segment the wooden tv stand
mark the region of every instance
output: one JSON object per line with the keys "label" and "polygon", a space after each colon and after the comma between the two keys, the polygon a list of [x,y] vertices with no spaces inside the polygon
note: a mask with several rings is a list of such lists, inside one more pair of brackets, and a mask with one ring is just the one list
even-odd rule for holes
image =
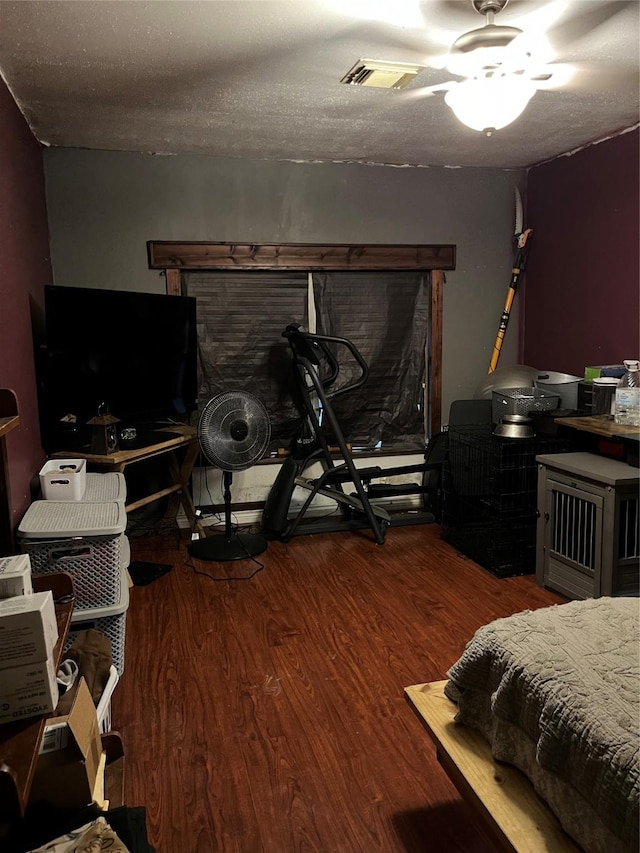
{"label": "wooden tv stand", "polygon": [[[127,466],[154,457],[165,457],[172,481],[170,486],[151,493],[125,506],[128,513],[164,497],[171,495],[165,518],[174,517],[181,504],[193,529],[204,535],[204,530],[195,515],[195,510],[189,486],[189,479],[199,451],[199,447],[196,430],[192,427],[172,425],[162,428],[162,433],[174,433],[175,437],[142,447],[130,449],[121,449],[111,454],[105,455],[79,451],[59,451],[51,455],[55,458],[81,458],[87,461],[88,466],[114,472],[124,473]],[[175,453],[184,449],[184,455],[181,462]]]}

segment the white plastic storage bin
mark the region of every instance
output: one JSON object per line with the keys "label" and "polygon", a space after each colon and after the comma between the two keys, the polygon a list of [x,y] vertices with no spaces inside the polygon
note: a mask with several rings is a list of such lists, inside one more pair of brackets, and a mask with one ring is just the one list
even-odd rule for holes
{"label": "white plastic storage bin", "polygon": [[129,590],[126,575],[123,571],[119,579],[120,585],[120,594],[118,603],[110,606],[81,609],[74,608],[71,619],[71,626],[65,647],[65,651],[71,646],[78,632],[90,629],[94,629],[104,634],[111,641],[112,663],[120,677],[124,671],[125,651],[126,615],[129,604]]}
{"label": "white plastic storage bin", "polygon": [[129,558],[125,540],[126,514],[123,504],[117,502],[99,503],[36,501],[29,507],[18,528],[18,536],[21,550],[30,555],[33,575],[64,571],[72,575],[77,608],[102,607],[119,604],[120,596],[120,579],[122,572],[123,557]]}
{"label": "white plastic storage bin", "polygon": [[99,702],[96,709],[99,727],[102,734],[111,731],[111,698],[119,679],[118,671],[113,665],[110,669],[110,675]]}
{"label": "white plastic storage bin", "polygon": [[83,498],[86,488],[86,461],[82,459],[54,459],[47,462],[40,471],[39,475],[42,494],[45,500],[79,501]]}

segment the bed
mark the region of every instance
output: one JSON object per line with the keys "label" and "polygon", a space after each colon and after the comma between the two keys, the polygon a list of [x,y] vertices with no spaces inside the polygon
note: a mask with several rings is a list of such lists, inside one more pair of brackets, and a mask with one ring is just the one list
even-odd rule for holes
{"label": "bed", "polygon": [[499,619],[477,631],[458,661],[449,669],[447,682],[409,687],[406,695],[437,744],[439,758],[455,783],[486,819],[504,850],[585,850],[591,853],[638,853],[638,820],[640,812],[640,640],[638,599],[602,598],[567,603]]}

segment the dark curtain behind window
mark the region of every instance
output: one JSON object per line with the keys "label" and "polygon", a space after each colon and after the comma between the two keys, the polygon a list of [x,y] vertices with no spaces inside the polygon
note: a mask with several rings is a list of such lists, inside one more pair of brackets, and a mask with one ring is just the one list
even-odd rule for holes
{"label": "dark curtain behind window", "polygon": [[212,397],[225,391],[245,390],[260,398],[269,412],[273,439],[279,443],[293,434],[299,423],[299,416],[292,402],[291,393],[292,368],[288,345],[281,333],[289,323],[307,324],[308,273],[283,272],[233,271],[188,272],[183,275],[183,289],[186,294],[197,298],[197,325],[199,360],[199,398],[201,407]]}
{"label": "dark curtain behind window", "polygon": [[[425,379],[425,351],[429,326],[430,300],[430,273],[396,272],[342,272],[314,273],[313,280],[318,333],[345,338],[355,344],[369,366],[369,377],[364,386],[337,398],[332,405],[345,438],[356,446],[374,447],[381,440],[384,446],[424,446],[423,383]],[[344,347],[337,347],[334,352],[342,365],[337,387],[341,387],[361,372]]]}

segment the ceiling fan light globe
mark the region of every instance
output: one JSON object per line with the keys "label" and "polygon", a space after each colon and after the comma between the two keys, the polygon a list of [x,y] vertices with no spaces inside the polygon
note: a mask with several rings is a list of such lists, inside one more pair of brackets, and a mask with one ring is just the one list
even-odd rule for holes
{"label": "ceiling fan light globe", "polygon": [[472,78],[458,84],[446,93],[445,101],[462,123],[474,130],[487,133],[504,128],[517,119],[522,113],[536,90],[532,82],[525,78],[503,75]]}

